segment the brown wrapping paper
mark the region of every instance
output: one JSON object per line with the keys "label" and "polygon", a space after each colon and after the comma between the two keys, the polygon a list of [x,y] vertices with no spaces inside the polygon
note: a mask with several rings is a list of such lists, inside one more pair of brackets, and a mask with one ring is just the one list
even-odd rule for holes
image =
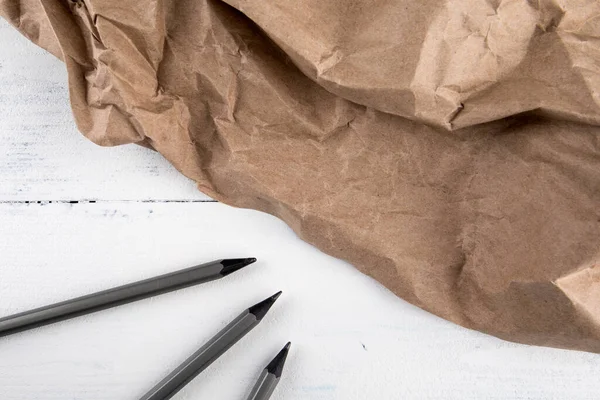
{"label": "brown wrapping paper", "polygon": [[0,13],[30,39],[62,59],[68,68],[71,103],[79,129],[91,140],[101,145],[136,143],[156,149],[208,194],[231,205],[262,210],[284,219],[302,238],[328,253],[347,260],[403,298],[443,318],[511,341],[600,352],[600,3],[594,0],[277,0],[162,0],[0,0]]}

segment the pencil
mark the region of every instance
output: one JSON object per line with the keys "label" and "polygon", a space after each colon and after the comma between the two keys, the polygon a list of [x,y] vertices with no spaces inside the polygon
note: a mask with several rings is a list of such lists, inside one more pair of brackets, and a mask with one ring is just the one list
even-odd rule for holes
{"label": "pencil", "polygon": [[285,346],[267,366],[262,372],[247,399],[248,400],[268,400],[271,396],[279,382],[283,369],[291,344],[289,341]]}
{"label": "pencil", "polygon": [[281,291],[244,311],[178,367],[143,396],[140,400],[165,400],[169,399],[173,396],[211,364],[251,330],[258,325],[279,296],[281,296]]}
{"label": "pencil", "polygon": [[256,261],[256,258],[242,258],[218,260],[133,283],[50,305],[10,316],[0,318],[0,337],[88,314],[187,287],[222,278]]}

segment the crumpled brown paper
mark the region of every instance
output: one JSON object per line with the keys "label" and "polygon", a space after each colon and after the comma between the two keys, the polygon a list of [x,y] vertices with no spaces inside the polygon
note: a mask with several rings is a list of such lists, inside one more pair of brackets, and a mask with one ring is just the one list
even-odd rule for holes
{"label": "crumpled brown paper", "polygon": [[137,143],[156,149],[208,194],[229,204],[266,211],[282,218],[305,240],[335,256],[346,259],[408,301],[458,324],[518,342],[600,352],[600,3],[594,0],[278,0],[172,0],[0,0],[0,13],[30,39],[62,59],[67,65],[72,106],[79,129],[100,146]]}

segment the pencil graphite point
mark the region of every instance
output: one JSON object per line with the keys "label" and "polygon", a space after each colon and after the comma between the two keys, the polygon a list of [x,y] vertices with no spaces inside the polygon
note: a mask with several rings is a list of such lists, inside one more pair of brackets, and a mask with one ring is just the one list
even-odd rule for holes
{"label": "pencil graphite point", "polygon": [[269,364],[266,368],[268,372],[274,375],[278,378],[281,377],[285,363],[286,359],[288,355],[291,344],[289,341],[285,346],[275,357]]}
{"label": "pencil graphite point", "polygon": [[280,296],[282,293],[282,291],[280,291],[278,292],[269,298],[273,301],[273,302],[277,300]]}
{"label": "pencil graphite point", "polygon": [[248,311],[256,316],[257,320],[261,320],[266,314],[272,306],[282,293],[280,290],[279,292],[249,308]]}
{"label": "pencil graphite point", "polygon": [[236,259],[225,259],[221,261],[223,268],[220,273],[222,276],[226,276],[253,263],[258,259],[255,258],[240,258]]}

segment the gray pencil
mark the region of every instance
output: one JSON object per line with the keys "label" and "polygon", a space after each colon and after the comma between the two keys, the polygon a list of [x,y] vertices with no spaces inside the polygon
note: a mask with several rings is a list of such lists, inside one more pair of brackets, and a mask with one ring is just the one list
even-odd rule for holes
{"label": "gray pencil", "polygon": [[256,261],[256,258],[242,258],[240,259],[232,259],[218,260],[189,268],[107,290],[43,307],[6,317],[0,319],[0,337],[65,320],[165,293],[186,287],[199,284],[221,278],[234,272]]}
{"label": "gray pencil", "polygon": [[250,394],[247,398],[247,400],[268,400],[271,396],[279,382],[283,369],[291,344],[289,341],[285,346],[267,366],[262,372],[257,381]]}
{"label": "gray pencil", "polygon": [[276,300],[282,294],[279,292],[269,298],[251,307],[243,312],[165,378],[144,395],[140,400],[165,400],[169,399],[173,396],[231,347],[257,325],[263,318]]}

